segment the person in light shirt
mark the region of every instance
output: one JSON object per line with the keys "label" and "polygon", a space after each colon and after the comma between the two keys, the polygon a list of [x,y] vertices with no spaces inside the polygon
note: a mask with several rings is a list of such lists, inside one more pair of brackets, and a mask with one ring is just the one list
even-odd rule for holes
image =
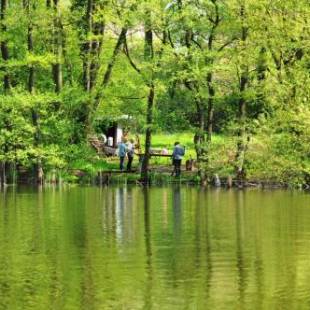
{"label": "person in light shirt", "polygon": [[127,167],[127,171],[130,172],[132,171],[132,164],[134,157],[135,146],[134,141],[135,140],[131,139],[127,142],[127,156],[128,160]]}

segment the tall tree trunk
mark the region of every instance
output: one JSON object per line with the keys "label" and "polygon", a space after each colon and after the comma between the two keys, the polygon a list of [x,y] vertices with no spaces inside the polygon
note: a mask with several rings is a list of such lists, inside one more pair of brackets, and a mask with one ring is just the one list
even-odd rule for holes
{"label": "tall tree trunk", "polygon": [[200,163],[202,159],[203,153],[203,145],[205,142],[205,114],[203,106],[202,99],[196,98],[195,97],[195,101],[198,119],[198,129],[195,135],[194,142],[195,142],[195,146],[197,158],[197,162]]}
{"label": "tall tree trunk", "polygon": [[117,57],[121,51],[124,43],[126,39],[127,29],[128,28],[123,27],[119,36],[113,52],[113,54],[109,62],[106,70],[104,76],[103,82],[102,82],[101,86],[105,88],[108,84],[110,80],[112,73]]}
{"label": "tall tree trunk", "polygon": [[[101,95],[100,90],[97,95],[95,92],[94,97],[92,93],[98,80],[98,73],[100,69],[100,56],[102,51],[103,39],[105,28],[104,20],[98,18],[96,14],[99,10],[103,10],[106,3],[96,0],[86,0],[82,1],[74,0],[72,8],[74,10],[76,9],[81,10],[81,6],[85,12],[77,24],[78,26],[83,25],[83,29],[80,33],[80,39],[82,43],[80,46],[80,52],[82,59],[82,85],[84,89],[89,95],[83,104],[84,108],[78,118],[80,123],[85,128],[84,135],[85,138],[92,133],[92,123],[93,115],[95,112],[97,104],[100,100]],[[73,141],[79,142],[80,138],[80,134],[74,134]],[[124,33],[121,34],[123,39]],[[112,71],[112,68],[107,69]],[[108,81],[103,82],[108,84]]]}
{"label": "tall tree trunk", "polygon": [[[103,37],[105,27],[103,21],[94,22],[94,15],[99,4],[94,0],[87,0],[86,12],[85,19],[85,34],[88,39],[85,42],[82,46],[83,64],[83,80],[84,88],[87,92],[91,92],[91,91],[95,85],[97,74],[100,67],[99,59],[101,52]],[[96,35],[96,39],[92,38]]]}
{"label": "tall tree trunk", "polygon": [[102,22],[98,22],[93,25],[93,32],[95,36],[99,38],[100,39],[92,40],[91,47],[91,53],[90,74],[90,82],[89,87],[91,91],[94,87],[96,83],[97,78],[97,74],[100,68],[100,57],[102,49],[103,38],[105,27],[105,26]]}
{"label": "tall tree trunk", "polygon": [[195,102],[198,119],[198,127],[194,137],[194,141],[197,160],[198,170],[198,174],[202,183],[205,184],[207,179],[206,170],[205,163],[206,165],[206,147],[205,149],[206,139],[205,130],[206,124],[205,103],[204,105],[203,99],[198,97],[199,98],[195,98]]}
{"label": "tall tree trunk", "polygon": [[[91,55],[92,41],[91,39],[87,39],[85,43],[82,45],[83,63],[83,79],[84,89],[88,92],[90,92],[91,88],[91,72],[90,74],[91,68],[90,70],[91,64]],[[94,5],[93,0],[89,0],[87,1],[86,12],[86,37],[91,36],[93,29],[93,15]]]}
{"label": "tall tree trunk", "polygon": [[121,51],[124,44],[126,40],[127,28],[123,26],[120,33],[113,51],[113,54],[107,66],[106,70],[104,74],[103,80],[100,85],[99,89],[95,96],[93,104],[90,109],[88,113],[88,118],[86,126],[88,132],[91,132],[91,125],[96,112],[99,106],[101,98],[105,89],[108,85],[110,81],[115,63],[117,59],[117,57]]}
{"label": "tall tree trunk", "polygon": [[[153,127],[153,112],[155,93],[154,77],[153,76],[154,72],[151,69],[151,73],[149,85],[149,91],[147,105],[146,125],[147,127],[145,137],[145,150],[142,164],[141,175],[141,181],[146,185],[149,181],[149,164],[151,153],[152,125]],[[147,19],[145,27],[145,34],[144,55],[145,61],[152,62],[154,57],[153,46],[153,32],[151,23],[150,12],[147,12]]]}
{"label": "tall tree trunk", "polygon": [[[214,101],[215,91],[213,85],[213,73],[211,70],[206,76],[208,93],[207,108],[199,94],[200,89],[198,81],[188,83],[187,87],[194,92],[196,98],[195,100],[198,122],[198,129],[195,135],[194,139],[197,158],[198,170],[198,174],[200,177],[202,185],[207,183],[207,174],[209,162],[209,154],[213,131]],[[213,43],[215,36],[215,31],[220,22],[217,0],[212,0],[215,7],[215,16],[212,20],[213,24],[210,33],[207,46],[209,53],[213,53]],[[190,49],[192,45],[193,35],[191,30],[187,30],[185,36],[185,44],[188,49]],[[214,61],[212,56],[208,56],[204,59],[207,66],[212,66]],[[207,126],[207,140],[205,131]]]}
{"label": "tall tree trunk", "polygon": [[[214,100],[215,92],[213,85],[213,72],[211,71],[207,74],[208,96],[208,108],[207,123],[208,133],[207,137],[208,143],[211,143],[213,131],[213,122],[214,108],[213,104]],[[216,10],[216,14],[215,19],[208,41],[208,50],[211,54],[213,51],[213,44],[215,37],[215,33],[214,33],[220,22],[219,14],[216,0],[213,0]],[[209,57],[207,57],[206,62],[207,65],[213,65],[214,61],[213,56]]]}
{"label": "tall tree trunk", "polygon": [[[208,95],[207,128],[207,138],[208,144],[210,144],[212,139],[213,129],[213,124],[214,108],[213,104],[214,102],[215,90],[213,86],[213,73],[211,70],[207,75]],[[214,6],[214,17],[212,20],[213,25],[208,39],[208,50],[212,55],[213,51],[213,43],[215,39],[216,34],[215,32],[218,27],[220,23],[220,15],[217,0],[211,0]],[[214,61],[213,56],[209,56],[211,57],[207,57],[206,61],[207,65],[213,65]]]}
{"label": "tall tree trunk", "polygon": [[[31,11],[30,7],[31,5],[30,0],[24,0],[24,8],[26,12],[28,20],[27,39],[27,46],[29,54],[33,53],[34,49],[33,38],[33,25],[31,19],[31,14],[30,16]],[[35,70],[33,65],[31,63],[28,68],[29,71],[27,84],[29,93],[32,94],[34,90],[35,74]]]}
{"label": "tall tree trunk", "polygon": [[[2,34],[3,33],[5,33],[7,29],[5,23],[7,4],[8,6],[8,0],[1,0],[0,19],[1,26],[0,26]],[[4,38],[0,43],[1,52],[2,58],[5,63],[9,60],[9,52],[7,42]],[[8,71],[7,73],[7,68],[5,68],[5,73],[3,79],[3,84],[4,92],[6,93],[9,91],[10,87],[10,79]]]}
{"label": "tall tree trunk", "polygon": [[[0,17],[0,28],[2,33],[4,33],[8,30],[5,24],[6,12],[8,4],[8,0],[1,0]],[[3,160],[0,164],[0,185],[2,186],[6,184],[7,184],[7,174],[8,166],[9,166],[6,160]],[[4,62],[5,64],[9,59],[9,51],[8,47],[7,42],[4,38],[0,43],[1,55]],[[10,77],[6,67],[4,70],[3,85],[4,93],[6,94],[9,92],[10,88]],[[6,143],[5,144],[3,150],[5,154],[8,150],[8,147]]]}
{"label": "tall tree trunk", "polygon": [[[24,0],[24,8],[26,12],[28,19],[27,43],[28,51],[30,54],[34,52],[33,31],[33,26],[31,16],[31,0]],[[41,132],[39,122],[41,121],[39,120],[40,116],[35,107],[32,107],[31,111],[32,117],[32,123],[35,129],[34,138],[34,146],[37,147],[39,146],[41,138]],[[40,157],[38,157],[34,166],[35,182],[42,185],[43,181],[43,177],[44,173],[43,172],[42,161]],[[33,94],[35,85],[35,69],[33,65],[29,65],[28,86],[28,90],[30,94]]]}
{"label": "tall tree trunk", "polygon": [[153,123],[153,110],[155,94],[155,88],[153,82],[151,82],[152,84],[150,85],[147,104],[147,119],[146,117],[147,127],[145,137],[145,150],[143,159],[142,163],[141,176],[142,182],[146,184],[149,180],[148,169],[149,171],[149,164],[151,152],[152,127]]}
{"label": "tall tree trunk", "polygon": [[[208,102],[207,111],[207,148],[206,150],[207,164],[209,163],[209,159],[210,145],[212,140],[213,130],[214,107],[214,102],[215,90],[213,84],[213,73],[211,70],[207,75],[206,81],[207,80],[208,99],[207,104]],[[208,41],[208,49],[210,53],[213,53],[214,32],[219,22],[216,22],[213,27]],[[214,62],[213,56],[209,57],[207,57],[206,62],[207,66],[212,66]],[[216,20],[220,19],[219,18],[217,14]]]}
{"label": "tall tree trunk", "polygon": [[238,114],[239,122],[238,139],[237,146],[236,161],[237,175],[237,179],[240,184],[243,184],[245,177],[244,162],[245,158],[246,144],[246,101],[244,97],[244,92],[248,83],[248,79],[247,72],[243,72],[241,77],[239,86],[240,96],[238,104]]}
{"label": "tall tree trunk", "polygon": [[[247,65],[243,65],[241,69],[241,75],[239,83],[239,91],[238,112],[239,126],[236,158],[237,180],[241,186],[245,180],[245,171],[244,167],[245,153],[247,144],[246,137],[246,106],[245,91],[247,87],[248,81],[248,69]],[[245,25],[244,18],[245,20],[245,8],[242,4],[240,10],[240,15],[242,23],[241,36],[241,41],[243,45],[245,44],[247,39],[248,33],[248,29]]]}
{"label": "tall tree trunk", "polygon": [[214,97],[215,93],[214,88],[212,84],[213,74],[211,73],[209,73],[207,78],[208,86],[208,102],[207,121],[207,140],[209,144],[210,144],[212,140],[213,130],[214,109]]}
{"label": "tall tree trunk", "polygon": [[55,13],[54,22],[54,54],[56,59],[54,64],[52,66],[52,73],[55,86],[55,92],[58,93],[62,90],[63,82],[62,66],[63,50],[63,36],[60,7],[59,6],[59,0],[53,0],[54,6],[54,15]]}
{"label": "tall tree trunk", "polygon": [[267,51],[265,47],[261,47],[257,64],[257,79],[259,86],[256,99],[257,103],[258,103],[259,109],[256,111],[257,115],[263,112],[263,107],[265,106],[266,100],[267,99],[265,95],[264,86],[266,78],[266,73],[268,69],[267,63],[266,60],[267,55]]}
{"label": "tall tree trunk", "polygon": [[[204,149],[204,160],[206,172],[208,171],[209,165],[209,160],[213,131],[214,109],[214,102],[215,90],[213,84],[213,71],[208,72],[206,80],[207,80],[208,99],[207,102],[207,141],[206,145]],[[208,40],[208,50],[211,55],[206,56],[206,65],[210,67],[214,64],[214,56],[211,54],[214,53],[213,45],[215,38],[216,34],[216,30],[220,24],[220,20],[219,9],[217,0],[210,0],[213,4],[214,8],[214,17],[212,20],[213,25],[212,26]],[[206,183],[207,179],[207,173],[205,173],[204,177],[201,182]]]}

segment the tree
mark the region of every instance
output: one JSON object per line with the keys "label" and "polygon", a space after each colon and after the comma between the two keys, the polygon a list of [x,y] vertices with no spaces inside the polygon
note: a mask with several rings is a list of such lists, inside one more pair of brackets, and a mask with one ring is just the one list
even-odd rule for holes
{"label": "tree", "polygon": [[[5,66],[9,60],[9,51],[6,36],[7,29],[6,24],[6,12],[8,4],[8,0],[1,0],[0,17],[0,26],[3,38],[1,37],[0,45],[2,58],[4,62]],[[4,67],[3,86],[4,91],[7,95],[10,89],[10,78],[7,67]],[[7,183],[7,163],[4,159],[1,163],[1,178],[0,185],[3,185]],[[4,154],[7,150],[7,146],[8,145],[4,144]],[[7,124],[4,125],[7,127]]]}

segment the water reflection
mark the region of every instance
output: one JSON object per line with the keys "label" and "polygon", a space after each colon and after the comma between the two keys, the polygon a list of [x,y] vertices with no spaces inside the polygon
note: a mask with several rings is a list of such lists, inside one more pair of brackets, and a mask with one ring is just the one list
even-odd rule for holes
{"label": "water reflection", "polygon": [[69,189],[14,190],[0,191],[0,309],[40,309],[44,308],[63,309],[252,309],[307,309],[309,304],[310,270],[308,262],[310,243],[310,197],[300,193],[220,190],[210,191],[177,185],[169,188],[147,188],[133,187]]}
{"label": "water reflection", "polygon": [[116,236],[118,243],[122,243],[122,242],[124,238],[124,214],[126,206],[125,193],[125,187],[121,187],[116,189],[115,198],[115,205],[116,225]]}
{"label": "water reflection", "polygon": [[246,262],[244,256],[245,229],[244,228],[244,191],[239,191],[236,195],[236,201],[237,199],[236,205],[237,205],[235,214],[236,216],[236,258],[238,274],[238,280],[239,302],[240,302],[239,306],[242,310],[244,308],[245,300],[245,294],[247,286],[247,269]]}
{"label": "water reflection", "polygon": [[168,208],[169,206],[168,197],[168,193],[167,189],[163,189],[162,196],[163,201],[162,202],[162,216],[163,230],[167,231],[169,224]]}
{"label": "water reflection", "polygon": [[173,218],[174,236],[175,240],[179,240],[177,239],[181,238],[182,226],[182,212],[181,199],[181,195],[180,186],[176,185],[173,188],[172,194]]}
{"label": "water reflection", "polygon": [[149,188],[147,187],[143,189],[144,212],[144,232],[145,242],[146,264],[146,280],[144,304],[144,309],[151,309],[153,304],[152,303],[153,276],[152,245],[151,221],[150,216],[151,216],[150,203],[150,197]]}

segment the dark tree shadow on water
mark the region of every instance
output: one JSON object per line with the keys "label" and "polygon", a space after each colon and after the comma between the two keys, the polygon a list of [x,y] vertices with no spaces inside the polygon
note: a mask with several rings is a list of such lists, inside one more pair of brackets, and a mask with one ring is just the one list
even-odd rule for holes
{"label": "dark tree shadow on water", "polygon": [[236,207],[235,205],[236,210],[235,214],[236,218],[236,247],[237,273],[238,271],[237,277],[237,281],[239,296],[239,309],[245,309],[245,304],[246,290],[248,286],[248,273],[246,269],[246,262],[244,253],[245,233],[245,217],[244,211],[245,205],[245,197],[246,193],[244,191],[240,191],[236,193]]}
{"label": "dark tree shadow on water", "polygon": [[[6,309],[10,294],[11,289],[11,285],[8,272],[10,263],[8,255],[0,255],[0,309]],[[8,196],[7,189],[5,186],[0,192],[0,198],[1,196],[0,205],[0,211],[2,216],[0,220],[1,221],[0,225],[3,225],[2,230],[7,231],[10,225],[9,221],[9,217]],[[4,249],[1,245],[0,250],[4,252],[5,248]]]}
{"label": "dark tree shadow on water", "polygon": [[[212,288],[211,282],[213,274],[212,260],[211,256],[212,252],[211,239],[212,241],[211,234],[211,227],[212,227],[211,223],[210,208],[213,206],[208,204],[203,204],[202,202],[208,201],[206,195],[205,189],[200,189],[197,194],[198,198],[196,202],[196,235],[199,242],[199,247],[196,252],[199,253],[205,251],[205,271],[200,268],[201,272],[205,272],[204,275],[204,289],[205,291],[204,302],[207,308],[208,307],[211,295],[211,286]],[[204,215],[202,225],[205,225],[205,230],[201,225],[201,219]],[[203,232],[202,236],[199,232],[199,227]],[[201,241],[202,245],[200,246]]]}
{"label": "dark tree shadow on water", "polygon": [[182,230],[182,205],[181,194],[181,190],[179,185],[175,185],[173,188],[173,196],[172,194],[173,200],[173,214],[174,232],[174,236],[175,240],[179,240],[181,236]]}
{"label": "dark tree shadow on water", "polygon": [[151,222],[150,215],[151,210],[150,209],[150,191],[148,187],[144,187],[143,190],[144,212],[144,238],[145,242],[146,260],[145,269],[146,267],[146,283],[144,301],[144,305],[143,309],[151,309],[153,305],[152,298],[153,281],[152,248]]}

